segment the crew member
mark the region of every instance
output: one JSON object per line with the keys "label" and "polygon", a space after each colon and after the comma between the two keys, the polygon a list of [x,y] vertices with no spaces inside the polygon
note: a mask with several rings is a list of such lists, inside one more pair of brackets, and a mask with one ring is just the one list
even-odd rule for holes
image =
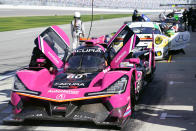
{"label": "crew member", "polygon": [[136,10],[135,9],[132,16],[132,20],[133,22],[137,21],[138,17],[137,14],[138,16],[138,11]]}
{"label": "crew member", "polygon": [[188,30],[190,30],[190,26],[192,29],[192,8],[190,8],[187,14],[188,20]]}
{"label": "crew member", "polygon": [[80,12],[75,12],[74,19],[71,23],[71,32],[73,41],[73,45],[72,48],[75,49],[79,46],[79,40],[81,36],[84,37],[85,33],[84,25],[82,21],[80,19]]}
{"label": "crew member", "polygon": [[187,29],[187,23],[186,25],[187,19],[187,15],[188,13],[185,7],[183,14],[183,21],[185,29],[186,31]]}

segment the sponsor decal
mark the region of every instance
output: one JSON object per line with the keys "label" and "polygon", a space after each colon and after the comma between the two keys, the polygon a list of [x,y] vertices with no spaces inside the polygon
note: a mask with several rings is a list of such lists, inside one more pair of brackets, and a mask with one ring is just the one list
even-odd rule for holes
{"label": "sponsor decal", "polygon": [[186,37],[185,39],[183,35],[179,35],[175,40],[177,42],[183,42],[188,40]]}
{"label": "sponsor decal", "polygon": [[73,119],[76,120],[84,119],[82,120],[86,119],[84,120],[93,119],[91,117],[84,115],[74,115]]}
{"label": "sponsor decal", "polygon": [[66,95],[64,94],[58,94],[56,97],[57,100],[62,100],[66,98]]}
{"label": "sponsor decal", "polygon": [[59,62],[55,56],[50,52],[47,53],[52,57],[52,60],[53,58],[58,65],[59,63]]}
{"label": "sponsor decal", "polygon": [[127,51],[124,51],[115,61],[115,63],[118,63],[121,58],[125,55],[126,55]]}
{"label": "sponsor decal", "polygon": [[49,90],[48,93],[61,93],[70,94],[73,95],[71,94],[75,95],[80,93],[80,91],[66,90]]}
{"label": "sponsor decal", "polygon": [[178,43],[175,38],[175,41],[171,41],[171,50],[175,50],[184,48],[187,44],[188,40],[186,41],[184,40],[180,41],[179,39]]}
{"label": "sponsor decal", "polygon": [[106,72],[110,71],[110,68],[107,68],[103,70],[104,73],[108,73]]}
{"label": "sponsor decal", "polygon": [[90,52],[97,53],[101,53],[102,49],[101,51],[101,48],[97,48],[99,49],[79,49],[74,51],[74,52],[85,53]]}
{"label": "sponsor decal", "polygon": [[68,83],[58,82],[60,83],[55,83],[54,86],[57,86],[59,88],[67,88],[71,86],[80,86],[78,87],[83,86],[84,88],[85,84],[83,83]]}
{"label": "sponsor decal", "polygon": [[68,88],[76,89],[79,87],[77,86],[71,86]]}

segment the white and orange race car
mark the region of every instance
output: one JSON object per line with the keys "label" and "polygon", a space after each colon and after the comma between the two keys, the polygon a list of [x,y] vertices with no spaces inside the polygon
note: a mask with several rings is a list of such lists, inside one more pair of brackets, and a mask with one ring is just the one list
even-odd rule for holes
{"label": "white and orange race car", "polygon": [[[130,21],[129,26],[133,31],[133,32],[137,34],[137,35],[140,39],[140,41],[137,47],[146,48],[150,48],[152,45],[152,40],[154,39],[155,59],[158,60],[164,59],[167,57],[170,50],[177,50],[185,48],[190,39],[190,33],[187,31],[177,31],[176,27],[174,26],[168,26],[167,32],[163,31],[163,30],[161,27],[161,23],[155,22],[131,22]],[[152,35],[153,33],[154,35]],[[153,37],[154,36],[154,38]]]}

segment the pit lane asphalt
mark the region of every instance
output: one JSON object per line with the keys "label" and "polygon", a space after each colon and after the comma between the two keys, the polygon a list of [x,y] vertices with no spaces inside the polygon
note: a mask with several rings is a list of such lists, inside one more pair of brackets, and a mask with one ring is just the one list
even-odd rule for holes
{"label": "pit lane asphalt", "polygon": [[[192,131],[196,131],[196,111],[195,113],[196,99],[196,69],[195,71],[196,63],[196,33],[191,33],[191,41],[185,49],[185,55],[181,52],[176,52],[172,54],[172,59],[170,63],[157,63],[157,67],[154,79],[143,92],[141,97],[136,108],[135,114],[133,119],[131,119],[127,125],[126,131],[186,131],[184,130]],[[117,130],[114,128],[110,129],[110,127],[98,126],[88,123],[76,123],[70,122],[66,123],[62,122],[40,121],[32,121],[24,123],[20,125],[2,125],[2,121],[0,121],[0,130],[6,131],[7,130],[40,130],[38,131],[47,130],[67,130],[72,131],[70,130],[89,131],[87,130],[96,131],[106,131]],[[12,86],[13,77],[0,82],[0,119],[2,119],[9,115],[11,111],[10,108],[5,108],[7,103],[9,100],[9,90]],[[23,40],[20,35],[18,37],[15,33],[26,34],[25,39],[33,40],[32,36],[37,36],[33,32],[25,33],[18,31],[14,31],[12,32],[6,32],[11,37],[2,37],[5,41],[10,40],[6,43],[9,48],[19,48],[17,44],[13,47],[13,43],[14,43],[20,40]],[[29,44],[24,41],[20,48],[26,48],[27,44],[30,46],[26,50],[28,49],[30,54],[32,49],[33,43],[29,40]],[[39,29],[21,30],[25,32],[30,31],[40,31],[44,28]],[[23,63],[28,63],[29,59],[27,57],[25,61],[19,63],[18,67]],[[9,59],[11,64],[15,62],[15,58]],[[12,65],[10,67],[3,65],[9,70]],[[4,48],[5,52],[10,49]],[[3,53],[0,54],[1,58]],[[100,32],[94,32],[95,34]],[[18,62],[20,57],[18,56]],[[13,56],[11,54],[10,58]],[[100,22],[100,26],[102,25]],[[102,28],[106,28],[105,26]],[[11,40],[7,39],[10,38]]]}

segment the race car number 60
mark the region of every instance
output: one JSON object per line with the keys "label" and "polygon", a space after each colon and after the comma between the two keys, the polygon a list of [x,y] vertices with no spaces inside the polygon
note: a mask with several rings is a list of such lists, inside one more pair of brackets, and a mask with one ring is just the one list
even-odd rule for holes
{"label": "race car number 60", "polygon": [[84,75],[83,74],[79,74],[75,75],[76,74],[71,74],[66,77],[68,78],[77,79],[81,79]]}

